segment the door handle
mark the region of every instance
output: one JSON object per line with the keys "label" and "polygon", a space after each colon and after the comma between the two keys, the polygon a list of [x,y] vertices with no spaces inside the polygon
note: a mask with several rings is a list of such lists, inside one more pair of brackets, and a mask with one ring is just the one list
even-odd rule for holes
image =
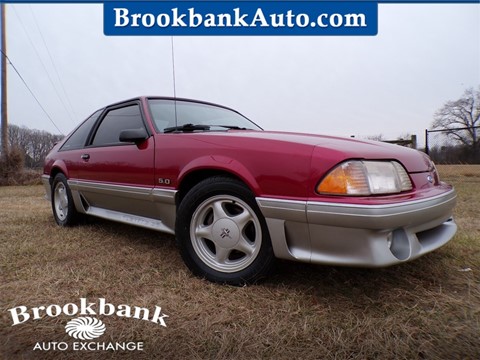
{"label": "door handle", "polygon": [[90,156],[89,154],[82,154],[81,157],[81,159],[86,160],[84,161],[89,160]]}

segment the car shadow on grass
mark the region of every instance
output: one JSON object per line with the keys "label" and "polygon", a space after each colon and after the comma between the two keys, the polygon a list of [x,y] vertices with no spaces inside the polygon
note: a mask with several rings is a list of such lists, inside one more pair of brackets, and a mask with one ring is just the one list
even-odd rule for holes
{"label": "car shadow on grass", "polygon": [[442,286],[446,288],[451,276],[447,264],[448,254],[440,251],[425,256],[414,261],[386,268],[359,268],[309,264],[286,261],[278,261],[275,272],[261,285],[272,288],[281,288],[312,295],[314,302],[327,303],[331,304],[337,302],[342,298],[351,305],[361,307],[384,304],[391,301],[397,302],[401,299],[408,302],[409,297],[413,302],[422,295],[436,293]]}
{"label": "car shadow on grass", "polygon": [[[313,294],[317,297],[331,297],[335,299],[340,295],[358,302],[360,297],[369,302],[383,300],[387,292],[389,298],[394,294],[406,293],[420,289],[424,291],[430,289],[437,289],[439,282],[447,280],[449,276],[449,269],[446,265],[449,259],[449,254],[447,250],[441,249],[437,252],[428,254],[420,259],[386,268],[358,268],[310,264],[281,260],[277,260],[276,265],[270,276],[253,286],[265,287],[274,289],[291,290]],[[107,233],[118,239],[120,245],[138,248],[138,250],[158,252],[163,257],[162,261],[168,261],[174,256],[179,259],[178,251],[174,236],[143,228],[109,221],[98,218],[88,218],[81,226],[92,226],[102,233]],[[178,266],[184,266],[181,262]]]}

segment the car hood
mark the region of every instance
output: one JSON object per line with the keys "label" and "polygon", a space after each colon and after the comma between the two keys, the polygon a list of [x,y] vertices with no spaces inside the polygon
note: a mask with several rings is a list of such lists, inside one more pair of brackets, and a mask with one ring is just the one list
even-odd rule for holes
{"label": "car hood", "polygon": [[[228,137],[230,146],[234,144],[234,138],[239,138],[245,140],[258,140],[266,146],[270,143],[282,143],[286,146],[294,147],[299,145],[314,147],[313,156],[317,158],[324,158],[329,163],[334,159],[338,162],[348,159],[393,160],[398,160],[404,165],[408,172],[422,172],[431,170],[432,164],[428,156],[420,151],[396,145],[376,141],[360,140],[352,138],[344,138],[332,136],[299,133],[283,132],[261,131],[229,131],[216,134]],[[212,135],[213,133],[202,133]]]}

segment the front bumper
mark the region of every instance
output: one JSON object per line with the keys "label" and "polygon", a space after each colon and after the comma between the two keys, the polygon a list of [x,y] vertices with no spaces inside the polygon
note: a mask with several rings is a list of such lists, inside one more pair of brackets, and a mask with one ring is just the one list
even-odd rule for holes
{"label": "front bumper", "polygon": [[420,200],[384,205],[360,205],[326,202],[304,201],[290,201],[267,198],[257,198],[257,202],[266,220],[275,254],[278,258],[323,264],[372,267],[384,267],[415,259],[444,245],[454,236],[457,227],[452,218],[452,213],[456,200],[456,195],[454,189],[438,195]]}

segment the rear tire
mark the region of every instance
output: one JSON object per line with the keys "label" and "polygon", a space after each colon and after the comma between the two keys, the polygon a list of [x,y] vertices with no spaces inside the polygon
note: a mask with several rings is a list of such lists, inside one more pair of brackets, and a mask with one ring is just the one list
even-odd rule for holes
{"label": "rear tire", "polygon": [[60,226],[72,226],[77,224],[80,216],[75,207],[70,189],[68,185],[67,179],[64,174],[60,173],[54,177],[52,184],[51,199],[52,210],[56,223]]}
{"label": "rear tire", "polygon": [[263,278],[270,272],[274,263],[274,255],[269,235],[265,221],[256,203],[253,193],[240,181],[226,177],[219,176],[204,180],[192,188],[181,202],[177,213],[176,234],[182,257],[185,263],[194,274],[214,282],[238,285],[254,283]]}

